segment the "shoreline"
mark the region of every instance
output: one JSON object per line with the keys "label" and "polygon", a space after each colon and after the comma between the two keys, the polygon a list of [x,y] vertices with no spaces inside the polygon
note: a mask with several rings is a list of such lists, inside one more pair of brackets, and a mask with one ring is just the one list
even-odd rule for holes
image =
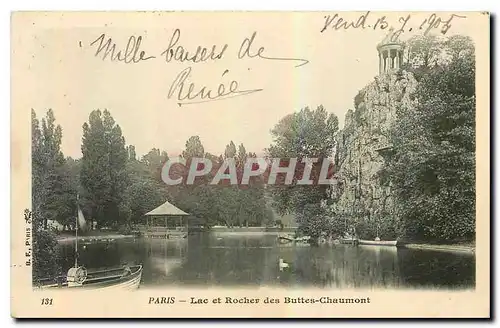
{"label": "shoreline", "polygon": [[420,244],[414,243],[410,243],[406,244],[402,244],[400,247],[411,249],[431,250],[442,251],[465,252],[470,253],[474,253],[475,255],[475,246],[470,245],[470,246],[466,245],[452,244],[445,244],[441,245],[437,244],[428,244],[424,243]]}
{"label": "shoreline", "polygon": [[280,232],[266,231],[208,231],[208,233],[216,235],[224,235],[245,236],[263,236],[274,235],[278,236]]}
{"label": "shoreline", "polygon": [[[396,247],[401,248],[427,250],[441,251],[460,252],[475,254],[475,245],[447,244],[440,244],[418,243],[413,242],[405,243],[403,242]],[[208,233],[220,236],[254,236],[256,237],[273,235],[278,236],[283,232],[271,231],[241,231],[207,231]],[[119,239],[136,238],[138,236],[119,234],[115,233],[116,234],[82,236],[78,236],[78,241],[86,242],[91,241],[103,241],[107,240],[110,241]],[[57,236],[57,243],[75,242],[77,236]],[[380,246],[384,248],[389,246]]]}
{"label": "shoreline", "polygon": [[[99,241],[111,239],[115,240],[116,239],[134,238],[136,236],[132,235],[114,234],[108,234],[110,235],[106,235],[84,236],[78,236],[78,241]],[[76,236],[59,236],[56,238],[58,243],[71,242],[75,241],[77,239]]]}

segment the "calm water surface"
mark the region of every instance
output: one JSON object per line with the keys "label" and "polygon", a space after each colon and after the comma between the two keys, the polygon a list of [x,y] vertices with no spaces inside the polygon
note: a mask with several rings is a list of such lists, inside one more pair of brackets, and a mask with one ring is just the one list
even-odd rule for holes
{"label": "calm water surface", "polygon": [[[143,286],[168,285],[181,285],[202,286],[206,285],[231,286],[248,286],[319,287],[326,288],[349,287],[380,288],[475,288],[475,256],[471,254],[408,249],[391,247],[338,245],[313,247],[280,245],[276,241],[276,236],[240,236],[204,234],[190,236],[188,240],[160,240],[130,239],[79,245],[81,264],[92,270],[128,264],[143,264],[144,268],[142,282]],[[74,264],[74,244],[66,244],[61,247],[61,268],[64,272]],[[280,258],[289,264],[290,268],[280,272],[278,264]]]}

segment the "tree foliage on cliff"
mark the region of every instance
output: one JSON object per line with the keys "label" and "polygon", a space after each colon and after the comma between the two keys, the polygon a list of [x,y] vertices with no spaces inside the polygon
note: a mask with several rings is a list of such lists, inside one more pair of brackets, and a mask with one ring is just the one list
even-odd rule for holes
{"label": "tree foliage on cliff", "polygon": [[[332,156],[335,145],[335,136],[338,131],[338,119],[336,115],[329,113],[323,106],[319,106],[314,110],[305,107],[298,112],[286,116],[281,119],[271,132],[273,138],[273,142],[268,149],[268,153],[271,158],[297,158],[299,164],[305,158],[319,158],[318,163],[322,163],[324,159]],[[314,211],[314,220],[316,229],[312,231],[308,213],[311,206],[316,209],[322,201],[328,198],[328,185],[297,185],[297,174],[290,185],[282,185],[269,188],[273,198],[273,205],[279,214],[293,213],[297,215],[299,226],[303,232],[312,235],[318,235],[327,224],[325,215],[318,213],[319,209]],[[317,222],[321,216],[324,225]]]}
{"label": "tree foliage on cliff", "polygon": [[[475,67],[474,46],[470,39],[458,35],[442,42],[426,42],[436,49],[429,51],[421,50],[427,62],[432,62],[432,69],[424,65],[417,92],[418,105],[414,108],[399,108],[398,119],[393,130],[394,155],[388,165],[387,171],[391,178],[397,199],[397,214],[401,221],[408,237],[420,239],[439,240],[473,239],[475,230]],[[440,60],[434,57],[439,53]]]}

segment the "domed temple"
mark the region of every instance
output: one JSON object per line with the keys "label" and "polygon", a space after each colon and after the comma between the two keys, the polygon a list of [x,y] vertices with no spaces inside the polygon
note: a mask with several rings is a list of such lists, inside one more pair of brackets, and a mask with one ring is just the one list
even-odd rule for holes
{"label": "domed temple", "polygon": [[393,42],[387,39],[378,44],[377,48],[379,55],[379,75],[386,73],[390,71],[400,69],[403,62],[404,48],[404,44],[397,42]]}

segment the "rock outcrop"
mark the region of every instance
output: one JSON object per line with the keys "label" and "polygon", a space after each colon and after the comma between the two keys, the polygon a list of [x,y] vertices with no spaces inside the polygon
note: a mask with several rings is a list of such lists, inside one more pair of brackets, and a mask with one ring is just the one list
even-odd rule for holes
{"label": "rock outcrop", "polygon": [[[390,137],[393,123],[397,118],[397,109],[401,106],[414,107],[414,100],[413,94],[416,90],[417,82],[411,73],[401,70],[380,75],[371,83],[361,90],[355,98],[355,111],[349,110],[346,115],[344,127],[337,136],[336,162],[337,172],[337,183],[332,189],[333,204],[332,208],[334,215],[357,227],[361,237],[369,238],[378,233],[382,239],[390,236],[383,236],[385,228],[391,219],[394,206],[390,182],[383,172],[383,166],[391,152],[392,148]],[[394,232],[385,231],[386,234],[394,235]]]}

